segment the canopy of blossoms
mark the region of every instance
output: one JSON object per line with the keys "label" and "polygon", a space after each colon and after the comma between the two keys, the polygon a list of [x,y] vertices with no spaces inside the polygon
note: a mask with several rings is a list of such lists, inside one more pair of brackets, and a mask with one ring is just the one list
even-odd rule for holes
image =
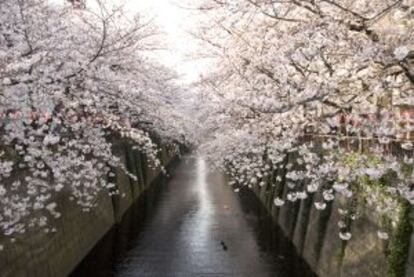
{"label": "canopy of blossoms", "polygon": [[[254,0],[202,0],[194,3],[198,11],[199,27],[193,34],[202,44],[198,56],[212,58],[214,65],[191,89],[179,86],[174,72],[149,58],[148,52],[164,47],[156,27],[139,14],[133,17],[113,0],[66,1],[62,0],[2,0],[0,7],[0,231],[7,236],[25,232],[29,228],[46,228],[48,218],[61,216],[55,200],[58,195],[67,195],[85,210],[92,209],[99,191],[113,188],[107,177],[115,167],[123,167],[118,157],[112,153],[111,137],[117,136],[131,139],[155,166],[159,166],[157,145],[152,141],[154,136],[160,137],[164,143],[200,142],[200,150],[215,166],[224,170],[237,191],[241,186],[287,186],[286,197],[275,197],[274,204],[279,207],[287,201],[295,202],[314,195],[316,208],[322,210],[337,197],[352,201],[360,194],[381,213],[395,219],[397,203],[402,200],[414,203],[413,139],[414,132],[414,0],[298,0],[282,1]],[[342,240],[351,238],[345,223],[357,217],[346,205],[339,210],[344,219],[340,223]],[[195,107],[188,91],[198,91],[199,105]],[[182,110],[191,110],[191,120]],[[387,234],[381,231],[378,236],[386,238]],[[363,180],[370,185],[359,186]],[[280,171],[287,173],[281,178]]]}
{"label": "canopy of blossoms", "polygon": [[[276,187],[283,183],[277,171],[288,170],[284,183],[288,188],[286,199],[277,197],[273,200],[277,206],[307,198],[310,194],[314,195],[316,209],[323,209],[336,197],[352,200],[361,189],[358,185],[364,177],[380,186],[363,186],[369,202],[382,213],[390,213],[392,219],[397,199],[402,198],[414,203],[413,141],[414,105],[414,0],[408,0],[312,0],[294,1],[240,0],[206,0],[201,4],[195,4],[199,12],[201,28],[193,34],[201,43],[200,53],[215,60],[214,70],[197,83],[206,112],[200,116],[207,121],[203,135],[205,139],[199,150],[215,164],[226,172],[238,191],[240,186],[263,186],[269,184]],[[349,239],[351,235],[344,230],[340,238]],[[349,216],[351,212],[344,208],[340,213]],[[383,193],[389,196],[385,200],[379,196]]]}
{"label": "canopy of blossoms", "polygon": [[186,92],[177,85],[175,73],[148,58],[146,51],[157,49],[161,45],[156,27],[139,16],[127,16],[122,6],[113,5],[117,1],[88,1],[85,5],[82,1],[6,0],[0,2],[0,208],[0,233],[9,236],[25,232],[29,228],[46,228],[49,217],[61,217],[55,199],[61,194],[67,196],[87,211],[94,206],[99,191],[114,187],[107,177],[113,167],[123,167],[119,158],[112,154],[111,141],[113,136],[124,137],[133,140],[139,151],[143,151],[154,166],[159,166],[157,145],[152,141],[153,134],[162,139],[163,143],[176,142],[183,143],[188,124],[174,103],[178,95]]}

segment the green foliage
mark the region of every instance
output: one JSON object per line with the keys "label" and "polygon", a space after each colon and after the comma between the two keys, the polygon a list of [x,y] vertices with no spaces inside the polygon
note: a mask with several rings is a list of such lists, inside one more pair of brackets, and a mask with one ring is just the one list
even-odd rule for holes
{"label": "green foliage", "polygon": [[410,238],[412,231],[412,227],[410,221],[410,205],[408,202],[404,201],[401,205],[399,216],[398,225],[395,231],[394,237],[389,248],[390,252],[387,258],[388,264],[388,268],[387,277],[403,277],[405,274],[405,267],[406,263],[409,253],[410,242]]}
{"label": "green foliage", "polygon": [[[375,194],[377,205],[382,205],[394,200],[398,208],[391,214],[385,214],[380,217],[380,224],[382,229],[386,230],[392,234],[392,239],[390,240],[386,251],[387,255],[387,266],[388,270],[386,276],[391,277],[403,277],[405,274],[406,262],[409,254],[410,238],[412,231],[412,227],[410,221],[410,205],[407,201],[400,198],[396,199],[387,189],[390,185],[398,179],[397,173],[393,171],[389,171],[378,179],[373,179],[366,175],[359,176],[356,186],[353,187],[353,192],[357,194],[359,199],[367,199]],[[345,156],[343,162],[351,168],[357,168],[362,165],[373,167],[381,163],[381,158],[377,156],[371,155],[362,157],[357,153],[351,153]],[[413,166],[401,162],[401,169],[404,176],[408,176],[412,174],[413,170]],[[394,229],[392,222],[396,222]],[[366,201],[359,202],[359,205]]]}
{"label": "green foliage", "polygon": [[414,168],[412,164],[404,163],[402,163],[401,169],[404,175],[406,176],[410,176],[413,172],[413,170]]}
{"label": "green foliage", "polygon": [[381,156],[372,154],[363,154],[355,152],[349,152],[344,155],[340,153],[337,154],[341,156],[341,160],[342,158],[343,163],[351,168],[358,168],[362,166],[369,167],[375,166],[381,163],[383,161],[382,160]]}

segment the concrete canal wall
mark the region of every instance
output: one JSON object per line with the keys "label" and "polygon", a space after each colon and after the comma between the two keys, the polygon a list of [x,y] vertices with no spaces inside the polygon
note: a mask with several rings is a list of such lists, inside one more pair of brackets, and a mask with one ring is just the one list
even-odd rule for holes
{"label": "concrete canal wall", "polygon": [[339,238],[339,231],[338,222],[341,218],[337,208],[345,206],[344,199],[339,198],[329,203],[326,209],[322,211],[316,209],[314,203],[316,197],[310,197],[301,201],[287,203],[281,207],[276,207],[273,202],[274,197],[286,198],[287,191],[286,180],[286,171],[280,170],[271,177],[282,176],[281,181],[275,186],[270,182],[263,186],[254,189],[255,193],[275,221],[283,230],[285,234],[293,243],[298,254],[302,256],[314,272],[321,277],[358,277],[362,276],[367,277],[373,276],[378,277],[414,277],[414,233],[412,232],[414,223],[412,208],[408,203],[402,202],[397,207],[398,212],[397,219],[394,223],[388,224],[390,233],[390,240],[383,240],[378,237],[377,232],[384,228],[384,222],[391,222],[391,220],[378,215],[374,207],[364,204],[366,200],[360,199],[357,213],[359,218],[351,223],[350,230],[353,236],[349,241],[344,241]]}
{"label": "concrete canal wall", "polygon": [[[25,235],[17,238],[14,243],[0,239],[1,244],[4,244],[4,249],[0,253],[0,277],[49,277],[62,277],[67,276],[109,230],[115,224],[120,221],[125,212],[150,185],[160,173],[160,169],[152,169],[149,165],[144,154],[132,149],[132,145],[122,140],[118,139],[113,142],[115,151],[121,158],[128,169],[138,177],[137,181],[132,180],[121,170],[117,168],[115,180],[116,188],[120,191],[120,195],[109,196],[107,192],[102,192],[97,199],[97,207],[88,212],[84,212],[74,203],[66,197],[56,201],[63,216],[54,222],[53,226],[58,230],[54,233],[46,233],[42,231],[30,231]],[[177,153],[170,147],[163,146],[160,155],[163,165],[168,165]]]}

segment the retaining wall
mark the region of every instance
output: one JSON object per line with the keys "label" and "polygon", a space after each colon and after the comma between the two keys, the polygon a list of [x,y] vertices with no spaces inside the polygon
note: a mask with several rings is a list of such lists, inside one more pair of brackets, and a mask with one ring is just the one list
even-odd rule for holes
{"label": "retaining wall", "polygon": [[254,188],[254,192],[272,216],[274,220],[282,229],[285,234],[293,243],[298,254],[302,256],[318,276],[325,277],[349,277],[353,276],[376,277],[414,277],[414,235],[413,231],[414,217],[412,206],[405,202],[400,203],[399,210],[399,217],[391,228],[389,240],[381,240],[376,233],[383,227],[383,219],[374,211],[374,207],[363,205],[359,209],[359,218],[351,223],[352,238],[348,241],[344,241],[339,238],[339,230],[338,223],[340,216],[337,209],[343,204],[343,199],[338,198],[328,204],[327,208],[322,211],[316,209],[314,205],[315,200],[312,195],[306,199],[292,203],[288,201],[283,207],[276,207],[272,201],[276,196],[286,200],[287,189],[285,182],[286,171],[280,170],[274,173],[273,179],[278,175],[283,178],[276,186],[270,182],[263,186]]}
{"label": "retaining wall", "polygon": [[[57,200],[59,210],[62,214],[61,218],[53,222],[58,231],[54,233],[46,233],[42,231],[31,231],[20,237],[13,243],[5,239],[0,238],[0,244],[4,244],[4,249],[0,253],[0,276],[5,277],[49,277],[60,277],[67,276],[109,230],[115,224],[120,221],[125,212],[160,173],[160,169],[151,169],[147,162],[144,154],[132,149],[132,145],[121,139],[114,139],[114,152],[119,155],[128,169],[138,177],[137,181],[132,180],[120,169],[116,169],[116,186],[121,194],[110,197],[107,192],[102,192],[97,199],[97,207],[89,212],[82,212],[80,208],[66,197]],[[163,146],[160,155],[163,165],[167,165],[177,154],[167,146]]]}

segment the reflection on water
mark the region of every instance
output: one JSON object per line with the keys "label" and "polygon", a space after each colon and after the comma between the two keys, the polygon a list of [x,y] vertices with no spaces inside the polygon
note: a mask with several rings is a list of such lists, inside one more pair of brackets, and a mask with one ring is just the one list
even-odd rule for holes
{"label": "reflection on water", "polygon": [[220,174],[209,172],[206,162],[200,158],[188,157],[173,169],[171,180],[159,178],[156,185],[151,188],[126,215],[121,224],[113,228],[70,276],[152,276],[156,277],[191,276],[314,276],[295,254],[291,245],[283,236],[280,230],[273,224],[261,205],[250,191],[243,190],[238,194],[234,193]]}

